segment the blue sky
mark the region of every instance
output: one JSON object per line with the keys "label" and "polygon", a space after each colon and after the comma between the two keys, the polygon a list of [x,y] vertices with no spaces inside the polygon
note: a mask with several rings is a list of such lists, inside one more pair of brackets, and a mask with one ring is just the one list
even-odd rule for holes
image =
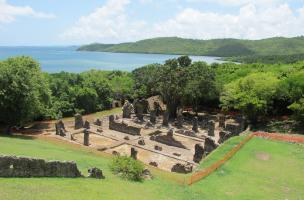
{"label": "blue sky", "polygon": [[201,39],[224,38],[258,39],[277,36],[290,37],[304,35],[304,0],[291,0],[287,1],[279,0],[164,0],[49,0],[0,0],[0,45],[76,45],[95,42],[112,43],[134,41],[147,38],[173,36]]}

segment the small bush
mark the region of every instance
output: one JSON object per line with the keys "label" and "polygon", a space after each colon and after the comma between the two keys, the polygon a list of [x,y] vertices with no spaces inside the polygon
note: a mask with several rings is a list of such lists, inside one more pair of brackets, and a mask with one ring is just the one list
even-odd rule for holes
{"label": "small bush", "polygon": [[123,178],[130,180],[136,181],[140,181],[142,180],[142,176],[144,169],[144,167],[142,163],[130,157],[126,156],[115,156],[112,161],[110,165],[110,169],[112,170],[114,174],[117,174]]}

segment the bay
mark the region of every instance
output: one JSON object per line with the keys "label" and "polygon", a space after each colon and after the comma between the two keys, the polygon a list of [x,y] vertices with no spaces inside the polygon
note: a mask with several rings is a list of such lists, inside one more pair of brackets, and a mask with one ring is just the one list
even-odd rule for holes
{"label": "bay", "polygon": [[[40,64],[43,71],[51,73],[54,73],[62,71],[71,72],[77,72],[75,73],[86,71],[91,69],[108,70],[117,70],[130,71],[148,64],[158,63],[163,64],[165,60],[175,58],[180,55],[151,54],[129,53],[120,53],[100,52],[96,52],[76,51],[77,47],[0,47],[0,60],[15,56],[30,56],[37,60]],[[204,61],[210,64],[215,62],[221,63],[224,62],[219,60],[218,61],[219,57],[201,56],[190,56],[193,61]]]}

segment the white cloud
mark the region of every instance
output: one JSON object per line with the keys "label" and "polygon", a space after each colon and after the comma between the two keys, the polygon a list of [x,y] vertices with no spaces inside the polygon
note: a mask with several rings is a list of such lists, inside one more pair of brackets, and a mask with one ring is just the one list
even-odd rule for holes
{"label": "white cloud", "polygon": [[229,6],[241,6],[249,4],[252,4],[258,6],[266,7],[272,5],[276,5],[285,1],[281,0],[186,0],[189,2],[206,3],[206,2],[211,3],[215,3],[220,5]]}
{"label": "white cloud", "polygon": [[235,15],[229,14],[221,14],[210,12],[202,12],[192,9],[185,9],[175,17],[159,24],[155,25],[157,32],[169,36],[177,35],[182,37],[195,38],[202,38],[206,39],[213,38],[220,38],[225,37],[257,39],[276,36],[296,36],[304,34],[303,20],[303,11],[299,11],[302,15],[294,12],[291,9],[286,3],[278,6],[260,10],[253,4],[248,4],[248,5],[241,7],[239,13]]}
{"label": "white cloud", "polygon": [[[147,24],[143,21],[132,20],[125,12],[126,6],[130,3],[129,0],[109,0],[106,4],[87,16],[81,17],[75,25],[64,32],[62,36],[65,39],[69,39],[74,42],[77,41],[85,43],[90,42],[102,42],[107,43],[112,42],[133,41],[146,38],[154,37],[173,36],[202,39],[223,38],[259,39],[268,37],[281,36],[289,37],[303,35],[304,33],[304,7],[295,11],[291,9],[288,4],[279,3],[279,0],[265,0],[271,4],[262,8],[249,0],[240,0],[246,4],[239,7],[239,12],[235,14],[225,14],[214,12],[205,12],[191,8],[186,8],[182,10],[175,16],[164,21]],[[227,0],[230,2],[240,3],[240,1],[234,0]],[[219,3],[223,0],[217,0]]]}
{"label": "white cloud", "polygon": [[87,41],[97,40],[116,41],[122,41],[129,40],[136,36],[141,28],[145,26],[145,22],[141,21],[133,21],[129,19],[125,13],[125,7],[131,2],[128,0],[108,0],[104,6],[98,8],[90,14],[86,16],[81,17],[75,25],[69,29],[64,32],[61,37],[64,39],[76,40]]}
{"label": "white cloud", "polygon": [[0,23],[9,23],[13,21],[19,16],[30,16],[38,18],[53,18],[56,16],[54,15],[36,11],[29,6],[14,6],[10,4],[4,0],[0,0]]}

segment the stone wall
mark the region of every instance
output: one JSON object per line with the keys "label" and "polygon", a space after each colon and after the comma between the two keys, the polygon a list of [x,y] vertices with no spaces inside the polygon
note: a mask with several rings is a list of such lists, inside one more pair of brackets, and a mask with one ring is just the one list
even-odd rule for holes
{"label": "stone wall", "polygon": [[73,178],[82,176],[77,167],[76,163],[72,162],[50,161],[46,161],[42,159],[28,158],[24,157],[6,156],[0,156],[0,177],[68,177]]}
{"label": "stone wall", "polygon": [[124,133],[126,133],[132,135],[140,135],[141,129],[140,127],[130,126],[126,123],[122,122],[116,122],[115,119],[114,115],[111,115],[109,118],[109,129]]}

